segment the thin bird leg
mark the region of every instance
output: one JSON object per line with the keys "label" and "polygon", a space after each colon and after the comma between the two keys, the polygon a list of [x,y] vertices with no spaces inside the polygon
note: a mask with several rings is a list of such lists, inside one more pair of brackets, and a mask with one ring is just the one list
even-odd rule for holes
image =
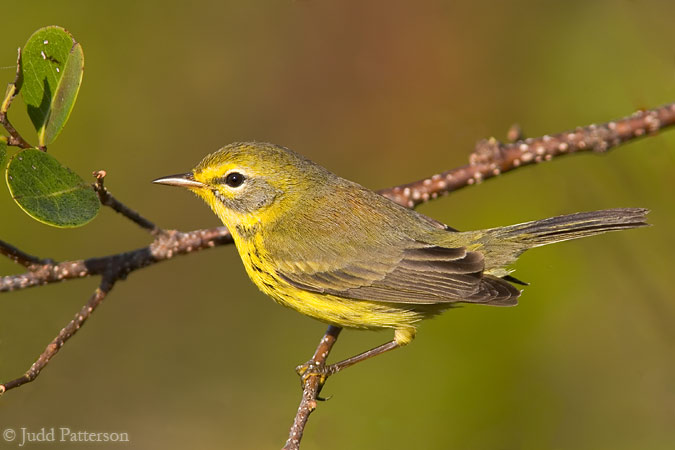
{"label": "thin bird leg", "polygon": [[345,368],[349,367],[367,359],[400,347],[405,344],[398,343],[395,339],[391,341],[339,362],[329,365],[317,364],[313,359],[302,365],[296,367],[296,371],[301,378],[301,385],[304,391],[307,383],[314,377],[318,377],[318,386],[316,399],[322,401],[326,399],[318,396],[321,391],[328,377],[340,371]]}
{"label": "thin bird leg", "polygon": [[[416,332],[415,328],[411,327],[401,328],[395,330],[394,340],[391,341],[339,362],[329,365],[325,365],[325,359],[342,328],[334,326],[330,326],[323,339],[313,358],[306,363],[296,367],[296,371],[301,378],[301,384],[304,390],[307,383],[313,378],[318,377],[318,387],[317,394],[319,393],[328,377],[344,369],[367,359],[400,347],[405,345],[413,340]],[[326,340],[330,345],[327,352],[321,347]],[[317,396],[317,400],[325,400]]]}
{"label": "thin bird leg", "polygon": [[408,344],[414,339],[417,330],[413,327],[403,327],[395,329],[394,338],[393,340],[389,342],[339,362],[330,365],[325,368],[326,372],[325,378],[346,368],[365,360]]}
{"label": "thin bird leg", "polygon": [[403,345],[394,340],[391,341],[354,356],[328,366],[326,368],[327,375],[332,375],[346,368],[373,357],[400,347]]}

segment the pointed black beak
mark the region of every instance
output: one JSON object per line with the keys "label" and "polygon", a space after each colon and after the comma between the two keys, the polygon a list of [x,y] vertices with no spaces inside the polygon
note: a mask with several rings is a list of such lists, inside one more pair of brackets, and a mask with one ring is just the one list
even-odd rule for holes
{"label": "pointed black beak", "polygon": [[153,183],[184,187],[189,188],[202,188],[206,186],[206,185],[194,179],[193,173],[189,172],[190,173],[179,174],[167,176],[155,179]]}

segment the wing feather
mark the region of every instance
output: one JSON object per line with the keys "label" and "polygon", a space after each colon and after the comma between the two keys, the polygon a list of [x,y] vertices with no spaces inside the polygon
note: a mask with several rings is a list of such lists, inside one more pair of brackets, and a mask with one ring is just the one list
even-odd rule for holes
{"label": "wing feather", "polygon": [[464,248],[447,248],[414,242],[416,243],[393,254],[383,255],[369,255],[360,261],[352,261],[332,270],[317,271],[312,273],[305,270],[288,270],[296,265],[287,262],[277,272],[278,276],[295,287],[313,292],[321,293],[362,300],[412,304],[431,304],[461,302],[482,303],[493,305],[514,305],[521,292],[505,280],[483,274],[484,261],[481,253],[468,251]]}

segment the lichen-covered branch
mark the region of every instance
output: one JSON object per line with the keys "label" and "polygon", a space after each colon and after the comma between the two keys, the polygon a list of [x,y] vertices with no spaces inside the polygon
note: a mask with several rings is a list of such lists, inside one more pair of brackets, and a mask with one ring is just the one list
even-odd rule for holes
{"label": "lichen-covered branch", "polygon": [[493,138],[480,141],[470,155],[468,165],[446,171],[421,180],[379,191],[382,195],[410,208],[453,191],[482,181],[524,166],[549,161],[556,157],[583,152],[603,153],[619,145],[641,137],[655,134],[662,130],[675,124],[675,103],[671,103],[658,108],[636,112],[630,116],[598,125],[591,125],[552,135],[526,139],[504,144]]}
{"label": "lichen-covered branch", "polygon": [[[165,231],[159,234],[149,246],[127,252],[101,257],[61,262],[50,262],[31,265],[29,270],[25,273],[0,277],[0,293],[68,280],[103,274],[110,271],[122,278],[139,269],[180,255],[234,242],[229,232],[224,226],[211,229],[197,230],[185,233],[173,230]],[[5,255],[2,245],[9,245],[0,241],[0,251]],[[19,250],[12,247],[17,252],[26,255]]]}

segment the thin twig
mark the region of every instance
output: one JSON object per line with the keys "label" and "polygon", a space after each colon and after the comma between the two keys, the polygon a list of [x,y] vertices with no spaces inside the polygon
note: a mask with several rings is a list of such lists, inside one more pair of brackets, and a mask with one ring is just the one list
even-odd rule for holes
{"label": "thin twig", "polygon": [[95,191],[97,194],[101,203],[102,204],[111,208],[117,212],[128,218],[128,219],[154,234],[160,233],[162,230],[153,223],[125,205],[117,200],[104,186],[104,179],[106,175],[106,171],[100,170],[93,173],[96,180],[93,186]]}
{"label": "thin twig", "polygon": [[16,146],[22,148],[30,148],[32,147],[17,131],[10,122],[7,115],[9,107],[19,91],[18,86],[20,86],[22,74],[21,67],[21,48],[18,49],[17,64],[17,69],[14,81],[8,85],[5,96],[0,106],[0,124],[6,129],[9,134],[7,144],[11,146]]}
{"label": "thin twig", "polygon": [[29,269],[31,269],[37,266],[53,263],[53,261],[49,259],[41,259],[39,258],[24,252],[13,246],[1,240],[0,241],[0,253],[17,263]]}
{"label": "thin twig", "polygon": [[36,379],[42,370],[57,353],[65,343],[76,333],[97,307],[105,298],[114,285],[115,279],[112,275],[103,277],[100,285],[92,295],[88,301],[75,316],[58,334],[46,348],[26,373],[20,377],[0,385],[0,395],[9,390],[30,382]]}
{"label": "thin twig", "polygon": [[[316,408],[318,396],[323,384],[320,375],[311,375],[304,381],[302,398],[296,415],[293,423],[290,429],[288,440],[282,450],[295,450],[299,449],[304,429],[310,415]],[[329,326],[321,340],[311,360],[308,362],[309,370],[318,369],[319,371],[325,367],[326,360],[342,329],[336,326]]]}
{"label": "thin twig", "polygon": [[0,124],[6,129],[9,134],[7,141],[7,145],[11,146],[15,146],[23,149],[32,148],[32,146],[26,141],[23,138],[13,126],[10,122],[7,116],[7,112],[0,112]]}

